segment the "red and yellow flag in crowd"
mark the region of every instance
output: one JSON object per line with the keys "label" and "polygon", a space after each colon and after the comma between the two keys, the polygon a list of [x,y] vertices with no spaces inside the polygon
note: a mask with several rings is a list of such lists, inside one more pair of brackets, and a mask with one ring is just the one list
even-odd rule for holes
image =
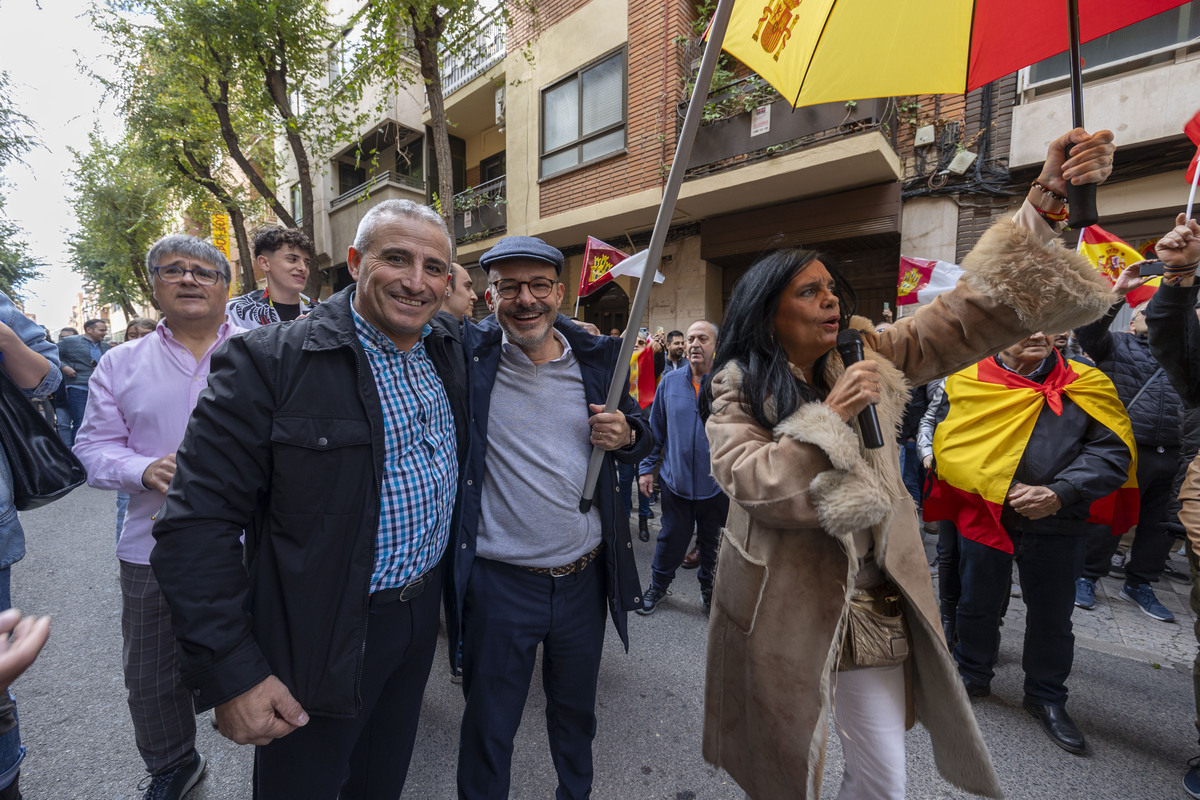
{"label": "red and yellow flag in crowd", "polygon": [[627,258],[626,254],[594,237],[588,236],[586,242],[583,264],[581,270],[578,297],[586,297],[612,280],[611,270],[614,266]]}
{"label": "red and yellow flag in crowd", "polygon": [[630,393],[642,409],[647,409],[654,401],[656,386],[656,377],[653,348],[648,345],[635,351],[631,357],[629,379]]}
{"label": "red and yellow flag in crowd", "polygon": [[1195,181],[1198,168],[1200,168],[1200,110],[1184,125],[1184,132],[1192,142],[1198,148],[1197,152],[1193,157],[1186,172],[1186,180],[1190,183]]}
{"label": "red and yellow flag in crowd", "polygon": [[[1130,245],[1096,225],[1083,228],[1079,251],[1092,265],[1108,279],[1110,285],[1114,283],[1125,268],[1146,258]],[[1161,277],[1155,277],[1126,296],[1127,305],[1132,308],[1140,305],[1150,299],[1161,283]]]}
{"label": "red and yellow flag in crowd", "polygon": [[925,520],[953,520],[963,537],[1011,554],[1013,544],[1001,522],[1001,512],[1037,420],[1046,405],[1056,414],[1062,413],[1064,395],[1089,415],[1117,434],[1129,449],[1130,459],[1124,484],[1113,493],[1090,504],[1089,522],[1111,527],[1113,535],[1123,534],[1136,524],[1140,503],[1136,479],[1136,448],[1129,419],[1109,379],[1098,369],[1060,360],[1042,385],[1001,367],[989,357],[948,377],[944,388],[950,405],[946,418],[936,428],[934,439],[936,474],[930,478],[929,495],[922,509]]}

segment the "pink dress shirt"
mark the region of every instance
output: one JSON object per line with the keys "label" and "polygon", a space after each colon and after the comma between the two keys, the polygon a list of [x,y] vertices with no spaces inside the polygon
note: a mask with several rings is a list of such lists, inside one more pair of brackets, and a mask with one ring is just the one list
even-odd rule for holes
{"label": "pink dress shirt", "polygon": [[187,348],[174,339],[169,328],[161,321],[154,333],[111,349],[101,358],[90,379],[87,409],[73,449],[87,470],[89,485],[100,489],[125,490],[131,497],[117,551],[119,560],[147,566],[154,541],[152,534],[153,518],[166,499],[162,493],[144,488],[141,479],[145,469],[154,461],[178,449],[201,390],[206,387],[212,352],[231,335],[243,332],[227,321],[220,327],[217,339],[198,362]]}

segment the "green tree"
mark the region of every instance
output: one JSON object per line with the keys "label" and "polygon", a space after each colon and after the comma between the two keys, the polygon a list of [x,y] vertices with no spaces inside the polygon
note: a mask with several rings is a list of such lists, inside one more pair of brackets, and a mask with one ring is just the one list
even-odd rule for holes
{"label": "green tree", "polygon": [[[273,214],[286,226],[298,227],[313,238],[315,203],[313,189],[319,168],[337,142],[350,138],[364,117],[355,110],[358,97],[346,92],[329,92],[320,88],[329,68],[327,45],[341,33],[330,24],[323,0],[99,0],[92,13],[93,22],[112,42],[123,77],[147,68],[147,38],[156,37],[162,52],[177,60],[170,70],[181,78],[170,83],[174,90],[187,90],[193,112],[203,103],[215,121],[220,144]],[[301,197],[301,215],[297,220],[278,186],[278,170],[271,136],[262,137],[267,129],[284,140],[296,167]],[[177,138],[197,146],[191,151],[199,158],[213,141],[182,135]],[[309,274],[309,292],[315,290],[319,277],[316,269]],[[207,178],[192,167],[191,172],[203,182]],[[190,132],[196,131],[183,117],[179,119]]]}
{"label": "green tree", "polygon": [[78,228],[68,239],[71,267],[82,276],[88,289],[96,292],[101,303],[119,303],[129,319],[136,316],[135,305],[154,302],[145,265],[145,257],[151,245],[166,232],[172,218],[172,194],[169,180],[154,163],[144,158],[138,146],[127,139],[112,144],[96,133],[92,133],[86,149],[70,151],[74,164],[69,181]]}
{"label": "green tree", "polygon": [[[35,276],[45,263],[33,256],[22,231],[5,213],[5,197],[0,193],[0,290],[10,296],[19,297],[20,287]],[[12,163],[21,161],[22,156],[38,144],[32,121],[17,108],[12,96],[11,83],[7,72],[0,72],[0,171]],[[0,178],[0,191],[5,182]]]}
{"label": "green tree", "polygon": [[438,183],[436,194],[441,213],[450,231],[454,232],[453,175],[441,72],[442,62],[448,58],[469,59],[479,54],[480,38],[476,34],[489,15],[498,14],[506,27],[511,26],[514,12],[536,13],[533,0],[487,0],[374,0],[366,5],[358,18],[364,29],[364,44],[352,79],[346,83],[360,90],[381,79],[393,85],[423,84],[430,112]]}

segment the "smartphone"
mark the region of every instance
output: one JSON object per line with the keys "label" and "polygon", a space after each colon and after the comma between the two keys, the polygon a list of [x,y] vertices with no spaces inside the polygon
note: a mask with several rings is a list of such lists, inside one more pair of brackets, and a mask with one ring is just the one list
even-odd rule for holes
{"label": "smartphone", "polygon": [[656,328],[656,335],[661,335],[665,333],[665,331],[664,327],[660,326]]}
{"label": "smartphone", "polygon": [[1160,260],[1146,260],[1139,263],[1139,273],[1141,277],[1158,276],[1164,275],[1164,263]]}
{"label": "smartphone", "polygon": [[890,309],[890,303],[888,302],[884,302],[883,306],[883,310],[885,311],[889,311]]}

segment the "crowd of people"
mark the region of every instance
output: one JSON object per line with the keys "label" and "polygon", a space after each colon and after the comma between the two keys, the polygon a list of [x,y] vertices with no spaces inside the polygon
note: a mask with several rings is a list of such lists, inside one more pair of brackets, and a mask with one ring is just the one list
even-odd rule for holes
{"label": "crowd of people", "polygon": [[[54,396],[60,435],[86,467],[90,485],[117,491],[124,676],[137,744],[148,773],[146,800],[183,797],[203,776],[207,760],[196,748],[196,715],[210,710],[223,736],[254,748],[255,798],[399,798],[410,762],[443,614],[450,668],[464,691],[457,776],[460,799],[508,797],[514,743],[539,655],[558,799],[591,795],[599,665],[608,622],[628,649],[628,611],[649,616],[666,603],[679,568],[694,567],[709,627],[702,753],[757,800],[818,795],[830,713],[846,759],[839,798],[904,798],[904,732],[918,720],[928,729],[938,770],[950,784],[996,798],[1001,787],[970,702],[989,693],[1015,563],[1027,610],[1024,705],[1058,747],[1080,754],[1086,741],[1066,710],[1074,608],[1094,608],[1096,579],[1114,569],[1120,535],[1135,527],[1121,594],[1156,620],[1172,619],[1152,591],[1178,530],[1188,531],[1194,576],[1200,535],[1200,472],[1179,415],[1200,404],[1200,325],[1194,312],[1200,226],[1183,218],[1157,244],[1168,273],[1127,334],[1108,331],[1124,295],[1143,281],[1133,266],[1113,286],[1058,240],[1068,184],[1102,183],[1112,169],[1112,134],[1074,130],[1057,139],[1018,213],[993,225],[963,262],[960,284],[914,314],[877,325],[855,314],[854,292],[827,255],[802,249],[767,253],[737,283],[721,323],[699,318],[683,330],[644,332],[633,361],[654,374],[607,411],[608,386],[624,372],[621,340],[562,314],[564,254],[537,237],[506,236],[480,257],[486,288],[452,260],[450,235],[436,211],[410,201],[384,200],[364,214],[346,261],[354,284],[318,303],[303,293],[315,248],[301,232],[272,226],[255,236],[253,255],[267,286],[229,301],[230,263],[212,244],[179,233],[159,239],[145,257],[160,321],[135,321],[115,348],[101,319],[51,344],[38,328],[0,302],[3,367],[31,397]],[[0,686],[32,661],[49,623],[6,615],[0,629],[17,631],[7,652],[0,646]],[[0,703],[0,800],[16,798],[21,753],[14,702]],[[8,569],[24,552],[12,498],[0,510],[0,605],[8,607]],[[635,490],[639,538],[649,541],[653,497],[662,515],[647,586],[641,585],[631,537]],[[921,523],[938,526],[937,592],[924,553]],[[580,501],[593,448],[605,455],[591,504]],[[1200,769],[1191,769],[1184,785],[1200,798]],[[474,322],[479,288],[492,315]],[[862,444],[877,423],[883,447]]]}

